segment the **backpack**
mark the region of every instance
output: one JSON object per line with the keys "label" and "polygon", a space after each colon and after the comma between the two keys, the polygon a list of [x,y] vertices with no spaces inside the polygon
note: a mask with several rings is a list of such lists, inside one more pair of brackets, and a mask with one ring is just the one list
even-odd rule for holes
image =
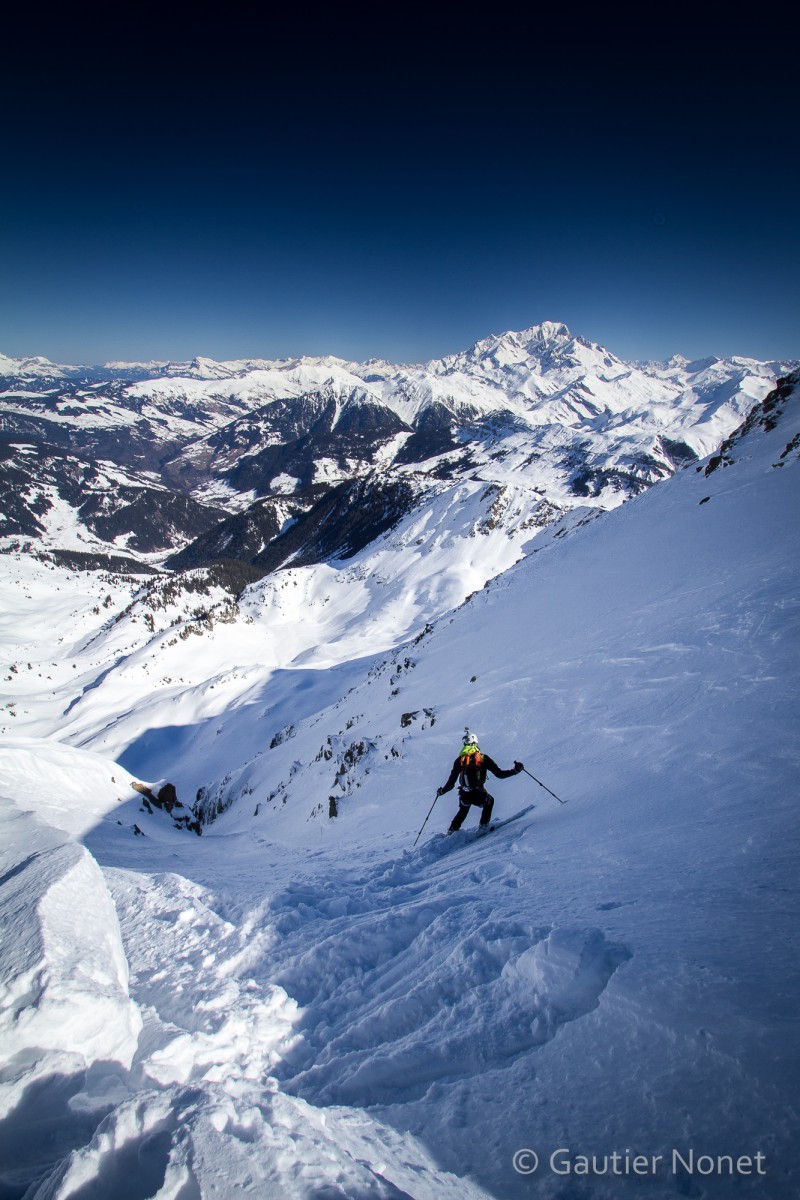
{"label": "backpack", "polygon": [[482,756],[478,746],[474,744],[465,745],[461,753],[459,783],[461,789],[468,792],[482,789],[481,773]]}

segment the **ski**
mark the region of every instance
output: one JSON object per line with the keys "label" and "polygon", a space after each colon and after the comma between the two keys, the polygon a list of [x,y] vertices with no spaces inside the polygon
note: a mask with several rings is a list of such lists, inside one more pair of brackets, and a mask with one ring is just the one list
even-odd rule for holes
{"label": "ski", "polygon": [[498,821],[491,821],[486,827],[471,831],[476,838],[482,837],[503,827],[525,816],[535,809],[535,805],[528,805],[523,809],[508,817]]}
{"label": "ski", "polygon": [[455,843],[452,849],[457,850],[465,847],[480,839],[490,833],[498,830],[526,816],[536,808],[532,804],[504,819],[491,821],[488,826],[483,828],[479,827],[467,831],[461,830],[450,833],[436,834],[430,845],[434,843],[448,842]]}
{"label": "ski", "polygon": [[526,816],[534,810],[536,806],[532,804],[504,819],[491,821],[488,827],[473,828],[468,831],[463,830],[437,833],[421,848],[429,851],[437,847],[440,854],[462,849],[490,833],[498,830]]}

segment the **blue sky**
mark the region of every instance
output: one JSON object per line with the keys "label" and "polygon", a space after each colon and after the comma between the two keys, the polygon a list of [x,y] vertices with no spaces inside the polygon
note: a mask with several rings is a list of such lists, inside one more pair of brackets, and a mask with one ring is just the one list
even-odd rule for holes
{"label": "blue sky", "polygon": [[738,353],[764,358],[799,356],[796,89],[774,53],[782,33],[765,11],[741,24],[707,25],[697,16],[649,25],[624,13],[502,21],[455,29],[448,23],[361,25],[312,17],[276,20],[264,31],[239,24],[166,26],[160,10],[143,8],[135,32],[105,26],[76,28],[71,16],[41,32],[3,75],[4,111],[13,113],[0,190],[0,350],[11,355],[41,354],[58,361],[319,354],[413,362],[464,348],[486,334],[553,319],[629,358]]}

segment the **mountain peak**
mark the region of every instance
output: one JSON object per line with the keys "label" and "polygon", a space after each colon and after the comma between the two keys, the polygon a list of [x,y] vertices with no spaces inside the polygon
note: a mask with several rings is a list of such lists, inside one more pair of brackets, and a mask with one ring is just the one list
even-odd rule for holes
{"label": "mountain peak", "polygon": [[514,335],[522,341],[543,344],[548,344],[554,342],[572,341],[574,336],[569,328],[564,322],[544,321],[528,328]]}
{"label": "mountain peak", "polygon": [[562,322],[545,321],[520,331],[508,330],[498,335],[490,335],[475,343],[469,353],[485,353],[487,348],[510,347],[519,350],[538,352],[557,346],[562,346],[574,340],[574,336],[566,324]]}
{"label": "mountain peak", "polygon": [[[49,376],[55,374],[65,374],[64,369],[43,356],[27,356],[17,360],[0,352],[0,376],[13,376],[26,375],[31,377],[42,376]],[[76,367],[71,369],[76,373],[83,369]]]}
{"label": "mountain peak", "polygon": [[564,322],[545,321],[520,331],[507,331],[501,334],[494,334],[477,341],[467,351],[449,356],[428,366],[437,373],[465,372],[473,373],[477,370],[481,375],[496,374],[499,382],[507,381],[508,374],[539,372],[559,365],[566,369],[584,368],[596,363],[598,356],[607,367],[612,361],[620,362],[601,346],[574,334]]}

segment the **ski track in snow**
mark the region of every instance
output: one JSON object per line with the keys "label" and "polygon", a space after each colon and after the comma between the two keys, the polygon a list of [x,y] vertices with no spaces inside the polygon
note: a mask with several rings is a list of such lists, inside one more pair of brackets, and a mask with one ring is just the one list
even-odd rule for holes
{"label": "ski track in snow", "polygon": [[[307,917],[300,940],[295,935],[287,962],[276,947],[274,976],[303,1006],[302,1040],[292,1047],[278,1073],[291,1088],[315,1102],[383,1105],[421,1098],[435,1080],[446,1081],[496,1070],[555,1036],[560,1026],[593,1009],[613,971],[631,955],[624,946],[609,944],[600,929],[560,930],[543,926],[518,903],[519,868],[498,865],[497,853],[482,861],[478,847],[473,852],[477,860],[453,869],[452,848],[442,861],[437,843],[430,844],[417,859],[412,853],[362,880],[286,889],[270,904],[278,932],[292,929],[300,905]],[[506,890],[508,902],[499,905],[495,896]],[[482,884],[490,879],[492,888],[482,899]],[[330,887],[341,899],[331,901]]]}
{"label": "ski track in snow", "polygon": [[[450,1118],[447,1089],[459,1083],[502,1086],[503,1071],[517,1061],[533,1077],[532,1056],[564,1027],[596,1009],[611,975],[631,957],[627,947],[607,938],[600,927],[559,928],[537,921],[533,904],[521,902],[522,869],[514,863],[514,842],[529,835],[523,825],[476,844],[473,832],[434,836],[415,851],[368,854],[358,870],[338,868],[328,852],[318,855],[312,874],[293,878],[265,894],[257,858],[248,869],[242,862],[229,892],[223,885],[216,894],[175,874],[148,876],[113,868],[106,870],[130,961],[137,965],[130,986],[145,1018],[135,1067],[141,1088],[158,1084],[178,1101],[181,1088],[199,1088],[205,1103],[210,1088],[235,1112],[252,1103],[306,1103],[316,1111],[369,1110],[377,1120],[399,1105],[406,1113],[436,1085],[440,1094],[438,1118],[428,1120],[445,1139]],[[449,1162],[448,1169],[466,1177],[482,1164],[461,1145],[462,1162]]]}

